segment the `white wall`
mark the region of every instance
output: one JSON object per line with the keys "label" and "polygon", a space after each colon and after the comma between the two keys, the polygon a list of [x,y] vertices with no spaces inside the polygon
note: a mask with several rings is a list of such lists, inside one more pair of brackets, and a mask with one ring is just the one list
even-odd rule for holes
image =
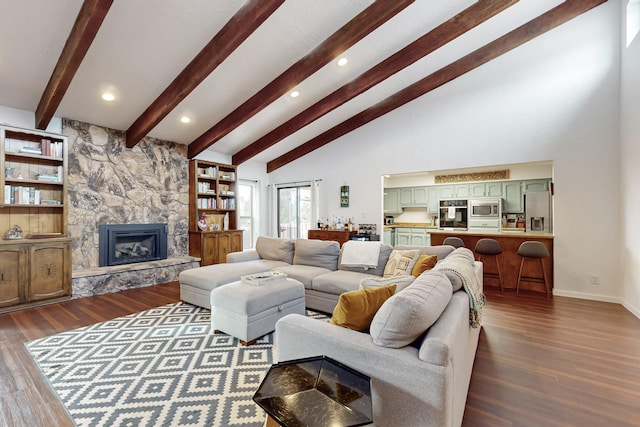
{"label": "white wall", "polygon": [[[34,129],[35,125],[35,113],[8,107],[0,105],[0,124],[30,129]],[[50,122],[46,130],[46,131],[59,134],[62,133],[62,120],[58,117],[53,117]]]}
{"label": "white wall", "polygon": [[[321,215],[336,214],[355,217],[356,222],[382,222],[381,175],[429,170],[451,169],[549,160],[553,162],[555,189],[555,261],[554,280],[556,294],[621,302],[623,294],[620,270],[620,160],[619,154],[620,14],[618,1],[613,0],[505,55],[270,174],[270,183],[295,181],[316,178],[323,179]],[[350,186],[351,206],[339,209],[338,190],[345,183]],[[600,285],[589,285],[589,275],[599,275]]]}
{"label": "white wall", "polygon": [[623,265],[622,280],[626,307],[640,318],[640,246],[638,242],[640,238],[640,192],[637,187],[640,183],[640,170],[638,161],[640,154],[640,34],[636,34],[630,45],[627,48],[626,37],[626,23],[635,30],[640,27],[640,1],[636,0],[621,0],[623,38],[621,43],[622,55],[621,114],[621,187],[622,201],[621,224],[621,257]]}

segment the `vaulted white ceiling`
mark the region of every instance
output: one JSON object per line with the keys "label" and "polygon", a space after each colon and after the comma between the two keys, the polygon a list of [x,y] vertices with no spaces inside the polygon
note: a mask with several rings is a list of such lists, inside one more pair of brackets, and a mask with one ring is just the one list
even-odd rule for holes
{"label": "vaulted white ceiling", "polygon": [[[127,131],[191,61],[250,0],[114,0],[56,110],[55,115]],[[371,0],[286,0],[178,104],[147,133],[151,136],[184,144],[191,144],[297,62],[305,57],[358,15],[375,3]],[[469,0],[416,0],[345,51],[337,51],[319,70],[297,79],[290,89],[298,89],[300,96],[292,99],[284,90],[263,109],[238,121],[229,132],[214,142],[208,149],[230,155],[235,154],[296,115],[475,3]],[[31,111],[37,108],[83,4],[82,0],[4,0],[0,17],[0,105]],[[291,132],[275,145],[258,151],[253,159],[269,162],[451,63],[565,2],[558,0],[521,0],[488,20],[362,93],[347,100],[327,114]],[[104,102],[100,96],[105,89],[116,94],[116,101]],[[344,67],[336,66],[338,56],[346,56],[350,62]],[[187,114],[192,121],[185,125],[178,119]],[[377,1],[390,4],[396,0]]]}

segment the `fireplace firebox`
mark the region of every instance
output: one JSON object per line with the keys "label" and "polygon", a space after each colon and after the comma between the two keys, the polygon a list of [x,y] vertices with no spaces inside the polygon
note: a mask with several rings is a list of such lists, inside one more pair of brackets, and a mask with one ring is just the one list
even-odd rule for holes
{"label": "fireplace firebox", "polygon": [[159,260],[167,258],[167,246],[168,224],[100,224],[99,229],[99,266],[104,267]]}

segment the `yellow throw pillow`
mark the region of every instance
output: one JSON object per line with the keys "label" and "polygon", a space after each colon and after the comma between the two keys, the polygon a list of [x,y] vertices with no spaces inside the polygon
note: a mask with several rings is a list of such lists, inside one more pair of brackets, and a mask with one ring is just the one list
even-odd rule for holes
{"label": "yellow throw pillow", "polygon": [[417,277],[425,271],[430,270],[436,265],[438,258],[436,255],[421,254],[413,267],[411,274],[413,277]]}
{"label": "yellow throw pillow", "polygon": [[330,323],[339,326],[362,332],[368,330],[372,320],[378,310],[387,299],[394,295],[396,287],[395,285],[388,285],[375,288],[370,288],[347,292],[340,295],[338,303],[335,308]]}

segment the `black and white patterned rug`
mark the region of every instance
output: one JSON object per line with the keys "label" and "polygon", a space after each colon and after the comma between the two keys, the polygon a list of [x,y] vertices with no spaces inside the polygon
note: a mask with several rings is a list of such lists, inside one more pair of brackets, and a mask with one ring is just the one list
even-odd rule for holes
{"label": "black and white patterned rug", "polygon": [[[266,336],[250,347],[241,346],[237,339],[225,334],[212,334],[209,310],[183,303],[176,303],[29,342],[27,348],[77,426],[226,426],[261,427],[266,414],[252,401],[252,397],[272,363],[272,334]],[[320,314],[309,312],[314,317],[325,317]]]}

